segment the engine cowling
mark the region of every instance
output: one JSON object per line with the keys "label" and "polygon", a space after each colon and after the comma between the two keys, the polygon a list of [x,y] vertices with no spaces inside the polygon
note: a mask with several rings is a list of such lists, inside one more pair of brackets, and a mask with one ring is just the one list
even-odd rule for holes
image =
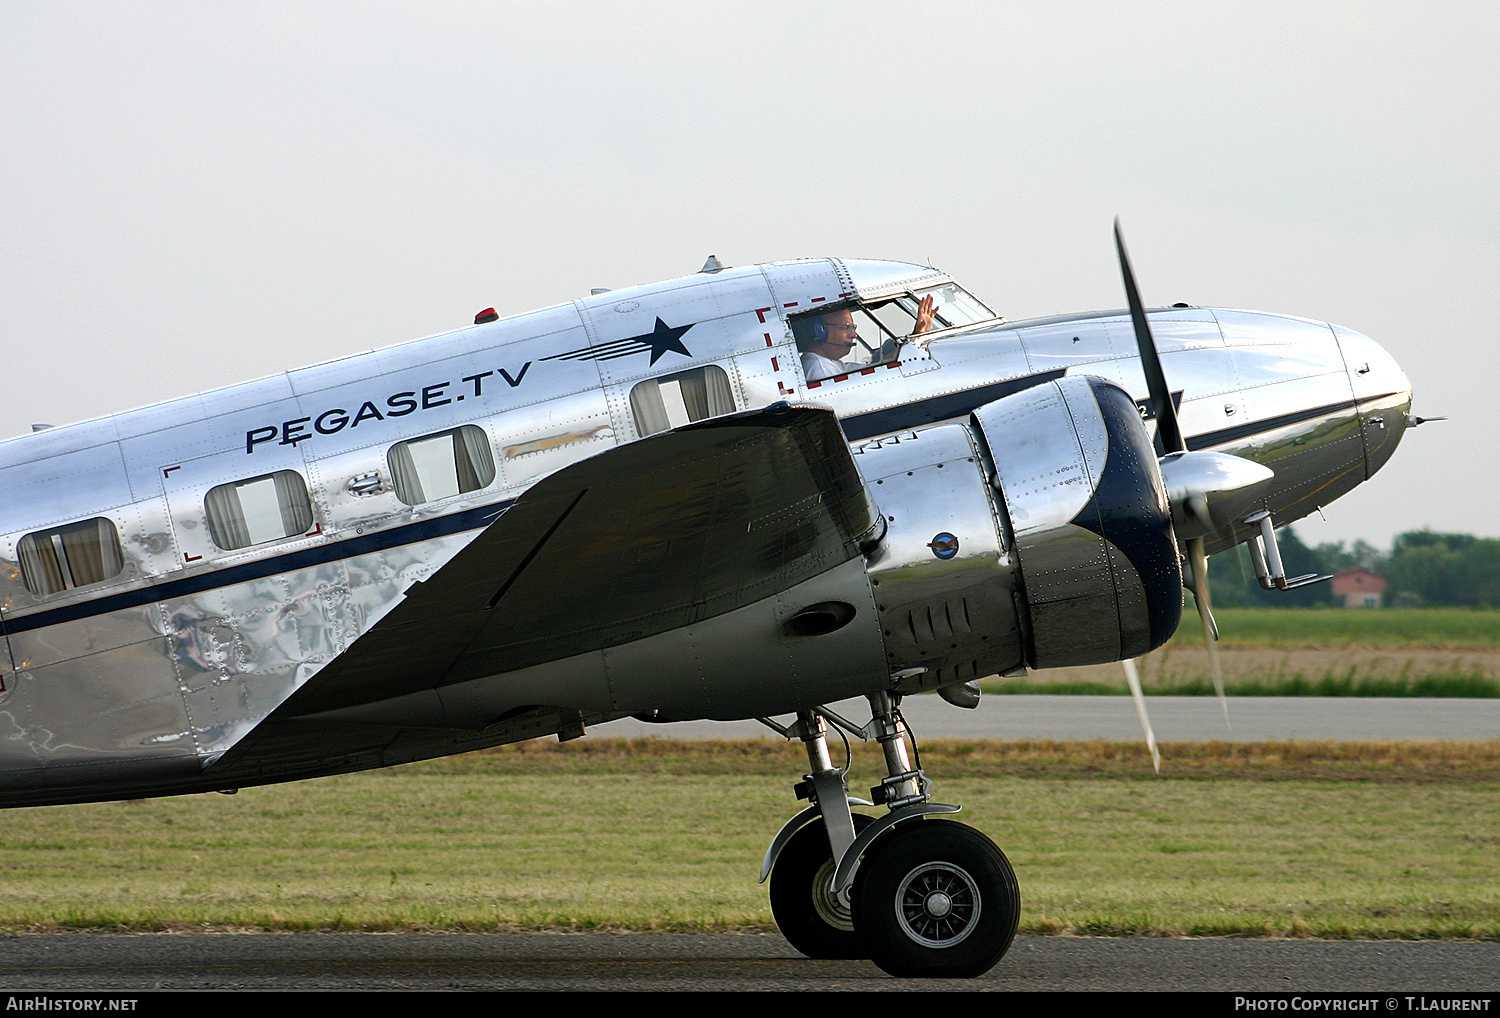
{"label": "engine cowling", "polygon": [[870,442],[857,449],[856,461],[886,519],[888,533],[868,560],[890,666],[902,691],[936,688],[1026,666],[1037,668],[1100,663],[1140,656],[1168,640],[1180,621],[1182,605],[1181,567],[1161,472],[1135,403],[1124,389],[1102,377],[1074,376],[1042,384],[979,408],[966,423],[946,424]]}

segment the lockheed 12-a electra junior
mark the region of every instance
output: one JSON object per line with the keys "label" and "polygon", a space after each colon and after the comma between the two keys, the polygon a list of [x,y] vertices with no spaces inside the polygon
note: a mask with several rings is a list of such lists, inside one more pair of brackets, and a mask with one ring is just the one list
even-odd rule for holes
{"label": "lockheed 12-a electra junior", "polygon": [[[942,272],[910,263],[822,258],[731,268],[712,257],[699,273],[506,318],[484,311],[472,327],[0,443],[0,806],[31,806],[216,791],[385,766],[543,736],[571,739],[608,720],[756,719],[805,745],[811,767],[795,790],[811,803],[772,838],[762,871],[780,930],[811,958],[861,957],[897,975],[974,976],[990,969],[1008,949],[1018,922],[1019,887],[1003,852],[931,795],[899,708],[903,697],[932,690],[959,709],[977,705],[981,676],[1139,658],[1177,629],[1188,587],[1210,634],[1205,556],[1247,542],[1264,587],[1284,589],[1317,577],[1287,577],[1273,530],[1348,492],[1385,464],[1409,425],[1410,382],[1372,340],[1335,325],[1275,314],[1196,307],[1142,308],[1116,232],[1129,309],[1008,322]],[[827,747],[830,728],[880,744],[888,773],[866,800],[853,798]],[[852,721],[825,705],[863,696],[872,717]]]}

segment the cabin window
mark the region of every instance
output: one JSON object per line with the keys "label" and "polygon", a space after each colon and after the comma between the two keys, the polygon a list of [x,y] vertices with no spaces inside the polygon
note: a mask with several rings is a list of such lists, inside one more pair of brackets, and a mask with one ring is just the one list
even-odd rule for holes
{"label": "cabin window", "polygon": [[399,443],[390,449],[388,459],[397,496],[404,503],[413,506],[484,488],[495,479],[496,470],[488,436],[482,428],[470,424],[459,428]]}
{"label": "cabin window", "polygon": [[313,524],[313,514],[304,479],[296,471],[281,471],[218,486],[206,493],[205,508],[211,539],[221,549],[232,550],[304,534]]}
{"label": "cabin window", "polygon": [[734,412],[736,408],[728,375],[718,365],[707,366],[641,382],[631,390],[630,399],[638,433],[642,437],[682,426],[688,423]]}
{"label": "cabin window", "polygon": [[24,585],[34,594],[44,595],[106,581],[123,571],[123,557],[117,529],[112,521],[102,517],[26,535],[17,544]]}

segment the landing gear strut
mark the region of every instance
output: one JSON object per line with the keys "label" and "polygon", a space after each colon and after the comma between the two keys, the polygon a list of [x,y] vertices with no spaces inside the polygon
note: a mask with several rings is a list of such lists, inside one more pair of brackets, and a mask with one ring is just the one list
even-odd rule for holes
{"label": "landing gear strut", "polygon": [[[983,833],[960,823],[929,820],[932,815],[958,812],[959,807],[929,801],[929,782],[907,752],[909,733],[899,711],[899,696],[883,692],[870,695],[872,721],[860,728],[823,707],[800,712],[790,727],[759,719],[788,738],[804,742],[812,770],[797,787],[797,795],[813,803],[784,826],[767,852],[760,879],[771,878],[771,905],[779,927],[794,947],[813,958],[869,958],[890,974],[901,976],[974,977],[990,969],[1009,948],[1019,920],[1019,891],[1014,873],[1002,852]],[[832,765],[827,746],[828,721],[851,735],[880,742],[888,774],[872,791],[873,803],[848,797],[845,772]],[[888,812],[879,818],[851,813],[850,804],[887,806]]]}
{"label": "landing gear strut", "polygon": [[772,863],[770,897],[773,914],[782,933],[792,945],[807,956],[820,959],[865,957],[852,921],[848,894],[835,894],[831,888],[835,867],[859,834],[873,822],[872,818],[851,813],[843,772],[833,766],[828,752],[826,721],[815,711],[802,711],[793,727],[782,733],[802,740],[808,753],[811,771],[797,787],[797,797],[811,799],[814,804],[785,826],[768,853],[761,880]]}

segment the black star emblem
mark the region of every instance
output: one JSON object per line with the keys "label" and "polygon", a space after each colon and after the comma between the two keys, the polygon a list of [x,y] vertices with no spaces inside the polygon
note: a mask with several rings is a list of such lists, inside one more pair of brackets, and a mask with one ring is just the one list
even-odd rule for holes
{"label": "black star emblem", "polygon": [[650,364],[654,365],[665,352],[672,351],[691,358],[691,354],[681,341],[681,336],[698,323],[692,323],[679,327],[668,327],[661,317],[655,319],[655,327],[653,332],[633,337],[628,341],[650,344],[651,352]]}

